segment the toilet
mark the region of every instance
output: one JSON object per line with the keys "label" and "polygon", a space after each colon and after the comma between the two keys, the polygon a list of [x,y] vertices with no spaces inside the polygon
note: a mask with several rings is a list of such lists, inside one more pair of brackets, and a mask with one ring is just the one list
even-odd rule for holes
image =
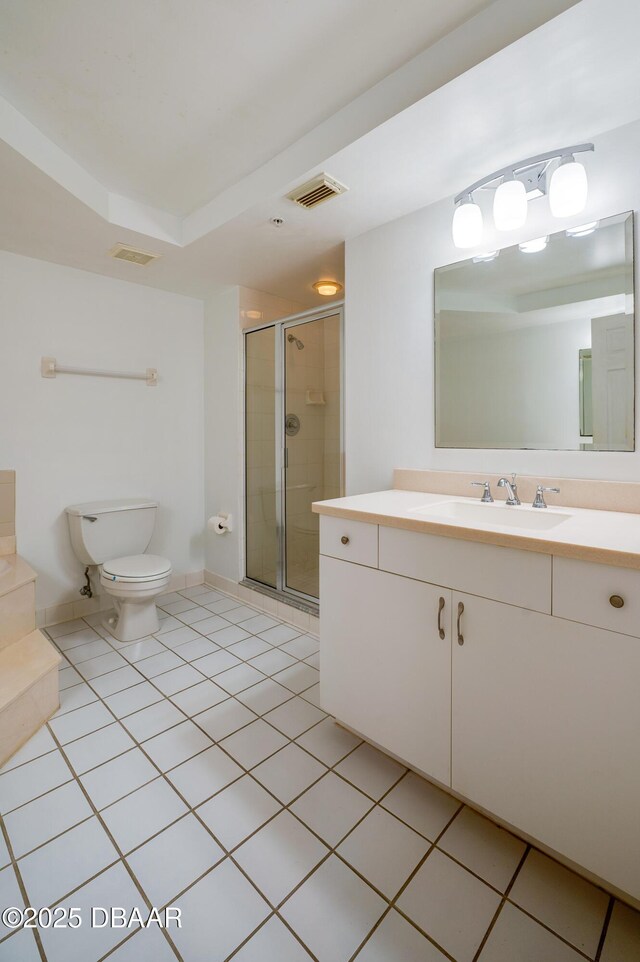
{"label": "toilet", "polygon": [[170,561],[160,556],[144,553],[150,542],[156,521],[157,503],[146,499],[119,499],[78,504],[66,507],[72,546],[76,555],[85,566],[99,566],[100,584],[104,592],[113,598],[115,615],[105,619],[104,625],[116,639],[122,642],[132,641],[158,631],[159,623],[155,599],[168,588],[172,572]]}

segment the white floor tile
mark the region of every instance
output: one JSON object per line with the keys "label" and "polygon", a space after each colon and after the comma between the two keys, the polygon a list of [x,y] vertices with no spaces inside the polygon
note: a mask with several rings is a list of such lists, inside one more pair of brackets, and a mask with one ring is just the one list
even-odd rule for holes
{"label": "white floor tile", "polygon": [[287,811],[283,811],[262,828],[235,851],[234,858],[275,908],[312,870],[328,853],[328,848],[324,845]]}
{"label": "white floor tile", "polygon": [[59,681],[59,687],[61,691],[65,689],[83,682],[83,679],[76,669],[71,666],[61,666],[58,673]]}
{"label": "white floor tile", "polygon": [[152,927],[141,930],[127,939],[108,957],[108,962],[175,962],[176,956],[165,938],[157,928]]}
{"label": "white floor tile", "polygon": [[53,640],[66,635],[87,629],[87,623],[82,619],[73,619],[75,620],[65,622],[55,625],[49,626],[46,630]]}
{"label": "white floor tile", "polygon": [[194,607],[194,603],[190,599],[180,598],[179,600],[168,603],[163,603],[161,606],[169,615],[176,615],[185,611],[189,610]]}
{"label": "white floor tile", "polygon": [[239,605],[225,612],[224,616],[227,621],[237,624],[245,621],[259,615],[259,612],[255,609],[245,605]]}
{"label": "white floor tile", "polygon": [[282,806],[252,778],[245,775],[199,807],[197,813],[209,827],[214,834],[228,849],[232,849],[272,817]]}
{"label": "white floor tile", "polygon": [[430,843],[425,839],[380,807],[376,807],[360,822],[340,845],[337,850],[344,859],[389,899],[393,899],[430,848]]}
{"label": "white floor tile", "polygon": [[121,655],[114,651],[111,651],[77,665],[77,669],[86,680],[91,681],[96,678],[107,673],[126,666],[127,662]]}
{"label": "white floor tile", "polygon": [[178,624],[178,625],[170,630],[164,631],[160,634],[160,638],[163,645],[175,651],[180,647],[186,643],[199,640],[201,636],[192,628],[188,626]]}
{"label": "white floor tile", "polygon": [[163,695],[150,683],[140,676],[139,683],[104,698],[105,702],[117,718],[123,718],[130,714],[163,700]]}
{"label": "white floor tile", "polygon": [[172,701],[185,713],[192,716],[227,699],[230,695],[210,680],[204,680],[198,684],[171,696]]}
{"label": "white floor tile", "polygon": [[149,679],[183,665],[184,661],[176,654],[172,651],[165,651],[144,659],[136,663],[136,667],[143,675]]}
{"label": "white floor tile", "polygon": [[243,663],[224,649],[219,650],[203,657],[199,658],[192,663],[197,670],[208,677],[214,677],[224,671]]}
{"label": "white floor tile", "polygon": [[265,680],[252,688],[238,694],[238,700],[258,714],[262,715],[289,700],[293,697],[292,692],[284,687],[269,679]]}
{"label": "white floor tile", "polygon": [[155,634],[164,644],[164,637],[165,633],[184,627],[183,623],[173,616],[168,615],[159,610],[160,624],[159,630]]}
{"label": "white floor tile", "polygon": [[200,727],[215,741],[219,741],[248,724],[256,718],[255,714],[238,701],[230,698],[195,716],[194,721]]}
{"label": "white floor tile", "polygon": [[239,952],[233,957],[235,962],[309,962],[310,956],[279,918],[274,916],[268,920]]}
{"label": "white floor tile", "polygon": [[500,896],[482,882],[437,850],[433,850],[398,900],[398,908],[407,915],[459,962],[471,962],[501,901]]}
{"label": "white floor tile", "polygon": [[161,771],[166,772],[212,745],[210,739],[191,720],[186,720],[178,725],[144,742],[144,749]]}
{"label": "white floor tile", "polygon": [[243,660],[248,660],[270,650],[272,646],[258,637],[250,636],[244,640],[234,644],[228,648],[231,654]]}
{"label": "white floor tile", "polygon": [[66,745],[64,751],[77,775],[80,775],[110,759],[134,747],[134,742],[118,722],[115,722],[109,726]]}
{"label": "white floor tile", "polygon": [[264,716],[267,721],[290,738],[294,738],[301,735],[305,731],[315,725],[325,717],[324,713],[299,697],[295,697],[269,712]]}
{"label": "white floor tile", "polygon": [[220,745],[246,769],[252,768],[276,752],[287,744],[287,738],[265,722],[259,719],[223,740]]}
{"label": "white floor tile", "polygon": [[595,955],[609,901],[608,896],[601,890],[536,850],[531,850],[512,887],[509,898],[569,942],[591,957]]}
{"label": "white floor tile", "polygon": [[227,648],[237,642],[250,637],[249,633],[239,626],[235,625],[228,625],[228,626],[212,633],[210,637],[218,646]]}
{"label": "white floor tile", "polygon": [[0,869],[5,867],[10,861],[10,857],[8,848],[3,834],[0,834]]}
{"label": "white floor tile", "polygon": [[5,815],[10,811],[55,788],[71,780],[74,776],[62,755],[59,751],[54,751],[10,771],[0,774],[0,813]]}
{"label": "white floor tile", "polygon": [[162,691],[165,695],[170,696],[205,680],[203,675],[190,665],[184,665],[157,676],[153,678],[153,684]]}
{"label": "white floor tile", "polygon": [[271,676],[296,663],[295,659],[278,648],[272,647],[270,650],[251,659],[251,664],[265,675]]}
{"label": "white floor tile", "polygon": [[[15,873],[14,869],[11,865],[0,871],[0,904],[3,909],[9,907],[24,907],[24,901],[22,897]],[[9,934],[10,929],[0,920],[0,939]]]}
{"label": "white floor tile", "polygon": [[292,811],[331,846],[335,846],[372,807],[372,801],[355,788],[330,771],[291,805]]}
{"label": "white floor tile", "polygon": [[121,723],[140,743],[184,721],[184,714],[174,705],[165,699],[124,718]]}
{"label": "white floor tile", "polygon": [[157,777],[158,773],[156,769],[139,748],[134,748],[129,751],[99,766],[81,777],[81,781],[96,808],[100,810],[142,786]]}
{"label": "white floor tile", "polygon": [[243,628],[254,635],[265,631],[278,625],[277,621],[265,615],[256,615],[255,613],[246,620],[241,620],[240,623]]}
{"label": "white floor tile", "polygon": [[320,698],[320,685],[316,684],[305,690],[300,694],[303,698],[318,708],[322,709]]}
{"label": "white floor tile", "polygon": [[24,744],[5,764],[0,770],[3,773],[19,766],[57,748],[55,741],[47,728],[43,727]]}
{"label": "white floor tile", "polygon": [[164,644],[154,637],[150,636],[141,640],[131,643],[119,645],[117,649],[130,663],[134,664],[152,656],[166,651]]}
{"label": "white floor tile", "polygon": [[76,826],[20,860],[19,866],[31,906],[50,906],[119,859],[119,854],[97,818],[93,817]]}
{"label": "white floor tile", "polygon": [[318,640],[308,635],[302,635],[286,643],[281,645],[281,650],[289,654],[298,659],[305,659],[319,651],[319,644]]}
{"label": "white floor tile", "polygon": [[281,914],[321,962],[347,962],[387,907],[385,902],[354,873],[335,856],[331,856],[320,867],[291,897],[282,907]]}
{"label": "white floor tile", "polygon": [[77,960],[84,962],[96,962],[127,935],[126,930],[106,926],[102,928],[92,928],[89,924],[92,906],[121,906],[129,911],[134,907],[138,907],[143,917],[149,915],[144,901],[123,865],[119,863],[113,866],[74,893],[73,905],[79,907],[85,924],[77,928],[47,928],[40,931],[48,962],[69,962]]}
{"label": "white floor tile", "polygon": [[509,884],[526,849],[525,843],[487,819],[465,806],[452,823],[438,843],[438,847],[463,864],[490,884],[503,892]]}
{"label": "white floor tile", "polygon": [[123,853],[127,853],[176,820],[188,810],[172,788],[164,779],[159,778],[103,810],[102,816],[109,830]]}
{"label": "white floor tile", "polygon": [[197,755],[170,771],[167,776],[171,782],[192,807],[196,806],[244,774],[242,769],[217,746],[214,746]]}
{"label": "white floor tile", "polygon": [[103,698],[115,693],[119,692],[144,681],[143,677],[132,665],[127,665],[103,675],[93,678],[91,684],[97,693]]}
{"label": "white floor tile", "polygon": [[172,902],[178,894],[225,857],[224,851],[214,840],[209,833],[192,814],[187,814],[130,855],[128,861],[153,906],[160,907]]}
{"label": "white floor tile", "polygon": [[206,607],[198,606],[190,609],[179,614],[176,617],[187,625],[193,625],[210,617],[211,617],[211,613]]}
{"label": "white floor tile", "polygon": [[318,670],[320,669],[320,657],[319,652],[317,652],[304,659],[305,663],[310,665]]}
{"label": "white floor tile", "polygon": [[196,600],[199,605],[198,596],[208,594],[210,590],[209,586],[203,583],[189,587],[180,590],[179,594],[187,598]]}
{"label": "white floor tile", "polygon": [[368,744],[363,743],[336,766],[336,771],[366,794],[377,800],[381,798],[402,775],[406,771],[404,767]]}
{"label": "white floor tile", "polygon": [[77,666],[81,663],[112,652],[113,650],[107,641],[98,637],[96,639],[70,649],[65,652],[65,656],[72,665]]}
{"label": "white floor tile", "polygon": [[296,693],[300,693],[318,683],[319,673],[316,669],[303,663],[297,663],[278,673],[274,676],[273,680],[281,684]]}
{"label": "white floor tile", "polygon": [[409,772],[381,802],[385,808],[407,823],[413,828],[433,842],[461,807],[460,802],[414,773]]}
{"label": "white floor tile", "polygon": [[[215,603],[218,603],[224,600],[225,596],[219,592],[210,588],[207,586],[208,590],[197,596],[197,603],[204,606]],[[234,607],[238,603],[234,602]]]}
{"label": "white floor tile", "polygon": [[[196,628],[202,635],[215,635],[216,632],[230,627],[229,621],[220,616],[210,614],[208,618],[197,623]],[[216,640],[214,636],[213,640]]]}
{"label": "white floor tile", "polygon": [[248,664],[242,663],[230,669],[215,676],[216,678],[216,683],[231,694],[236,694],[247,689],[264,680],[264,676],[257,670]]}
{"label": "white floor tile", "polygon": [[219,646],[206,637],[198,636],[196,638],[178,646],[175,650],[178,655],[186,661],[191,662],[220,650]]}
{"label": "white floor tile", "polygon": [[50,727],[57,739],[64,745],[69,742],[95,731],[113,722],[113,716],[102,702],[95,702],[67,714],[53,718],[49,722]]}
{"label": "white floor tile", "polygon": [[299,736],[296,740],[299,744],[329,766],[335,765],[363,741],[359,738],[340,726],[331,718],[325,718],[324,720]]}
{"label": "white floor tile", "polygon": [[8,940],[0,943],[0,962],[40,962],[41,958],[33,930],[25,930],[16,933]]}
{"label": "white floor tile", "polygon": [[271,644],[276,645],[281,645],[304,633],[303,631],[284,624],[280,624],[275,627],[259,633],[262,638]]}
{"label": "white floor tile", "polygon": [[55,638],[55,644],[63,653],[80,645],[86,644],[90,642],[98,640],[100,636],[95,630],[85,625],[84,630],[79,630],[72,633],[59,636]]}
{"label": "white floor tile", "polygon": [[601,956],[599,962],[636,962],[640,957],[640,913],[616,900],[613,908]]}
{"label": "white floor tile", "polygon": [[[446,962],[446,956],[396,911],[392,910],[385,917],[356,957],[357,962],[391,962],[395,960],[403,962]],[[509,962],[516,962],[515,958]]]}
{"label": "white floor tile", "polygon": [[[514,906],[505,903],[495,924],[479,957],[479,962],[548,962],[576,962],[585,958],[557,938],[551,933]],[[615,962],[623,962],[622,958],[616,957]]]}
{"label": "white floor tile", "polygon": [[206,960],[210,962],[222,962],[256,929],[269,913],[269,907],[238,869],[227,859],[190,889],[180,900],[183,916],[195,919],[207,919],[207,925],[184,926],[171,934],[172,938],[185,960]]}
{"label": "white floor tile", "polygon": [[92,812],[81,790],[75,782],[70,782],[6,815],[5,822],[14,854],[18,858],[62,832],[90,816]]}
{"label": "white floor tile", "polygon": [[226,612],[238,607],[238,603],[237,600],[222,597],[219,601],[207,603],[205,606],[210,612],[223,615]]}
{"label": "white floor tile", "polygon": [[286,805],[306,789],[326,772],[325,767],[293,743],[286,747],[262,763],[253,770],[254,777]]}

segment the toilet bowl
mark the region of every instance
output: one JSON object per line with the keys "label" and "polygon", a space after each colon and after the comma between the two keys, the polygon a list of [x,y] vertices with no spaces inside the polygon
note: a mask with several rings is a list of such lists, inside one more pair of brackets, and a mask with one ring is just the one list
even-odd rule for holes
{"label": "toilet bowl", "polygon": [[100,570],[100,583],[105,593],[113,598],[115,615],[104,619],[104,625],[117,640],[124,642],[135,640],[158,631],[159,621],[155,601],[158,595],[166,591],[170,581],[172,570],[170,562],[161,556],[141,554],[114,559],[103,563]]}

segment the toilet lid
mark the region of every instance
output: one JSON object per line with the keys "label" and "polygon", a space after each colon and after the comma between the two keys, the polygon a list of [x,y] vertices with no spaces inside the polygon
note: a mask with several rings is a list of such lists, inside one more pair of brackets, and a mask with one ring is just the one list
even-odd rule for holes
{"label": "toilet lid", "polygon": [[158,578],[171,572],[171,565],[169,560],[160,556],[145,554],[118,558],[105,562],[102,567],[103,573],[110,577],[125,581],[140,581]]}

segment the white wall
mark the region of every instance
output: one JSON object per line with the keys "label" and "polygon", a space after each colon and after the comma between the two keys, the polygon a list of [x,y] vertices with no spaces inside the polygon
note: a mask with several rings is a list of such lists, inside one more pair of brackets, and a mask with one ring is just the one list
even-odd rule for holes
{"label": "white wall", "polygon": [[[83,568],[71,550],[64,507],[75,502],[127,496],[148,496],[159,501],[158,523],[149,551],[169,557],[176,573],[193,572],[203,568],[203,376],[202,363],[203,305],[201,301],[0,251],[0,467],[17,469],[17,534],[19,551],[38,572],[37,608],[78,600]],[[157,366],[161,378],[157,387],[147,387],[144,382],[60,375],[52,380],[40,376],[40,357],[53,356],[65,364],[135,371]]]}
{"label": "white wall", "polygon": [[[453,246],[451,235],[452,200],[447,199],[346,242],[345,368],[346,372],[346,472],[348,494],[390,487],[394,466],[484,472],[516,471],[521,473],[571,477],[636,480],[640,477],[640,449],[633,453],[466,450],[435,449],[434,442],[433,361],[433,269],[465,258]],[[637,158],[640,152],[640,122],[597,138],[595,154],[585,160],[591,182],[588,210],[566,227],[640,207],[640,180],[637,175]],[[550,217],[545,199],[530,204],[528,223],[522,231],[508,236],[493,233],[488,215],[485,249],[494,249],[561,229],[566,225]],[[636,336],[636,370],[640,370],[640,337]],[[640,409],[636,412],[636,435],[640,434]]]}

